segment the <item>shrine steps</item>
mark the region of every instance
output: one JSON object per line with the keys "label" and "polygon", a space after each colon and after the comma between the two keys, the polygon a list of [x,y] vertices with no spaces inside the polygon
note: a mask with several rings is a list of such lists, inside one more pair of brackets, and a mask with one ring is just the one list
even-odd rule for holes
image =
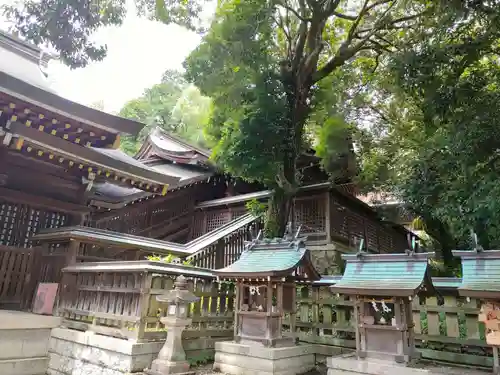
{"label": "shrine steps", "polygon": [[49,316],[42,316],[23,312],[0,310],[0,374],[17,375],[45,375],[48,367],[49,359],[49,341],[52,328],[57,327],[60,323],[60,319]]}

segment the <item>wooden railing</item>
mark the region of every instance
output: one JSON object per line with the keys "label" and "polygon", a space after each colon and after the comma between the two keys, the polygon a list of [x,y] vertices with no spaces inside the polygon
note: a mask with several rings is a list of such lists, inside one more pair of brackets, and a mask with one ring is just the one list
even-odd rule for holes
{"label": "wooden railing", "polygon": [[206,351],[211,356],[216,341],[231,339],[233,335],[233,317],[234,293],[232,288],[226,284],[219,285],[214,279],[210,270],[158,262],[142,261],[116,262],[85,263],[65,268],[62,288],[57,309],[58,315],[64,318],[64,325],[73,329],[93,331],[103,335],[142,341],[165,340],[167,334],[159,319],[166,314],[167,304],[158,302],[155,297],[173,288],[174,279],[181,274],[188,278],[189,289],[201,299],[190,307],[190,317],[194,320],[184,333],[188,358]]}
{"label": "wooden railing", "polygon": [[[212,355],[214,341],[233,338],[234,293],[231,284],[217,284],[211,270],[156,262],[139,261],[135,262],[119,262],[85,263],[65,269],[63,286],[58,308],[59,315],[64,316],[66,326],[76,329],[91,330],[104,335],[141,340],[163,340],[166,334],[159,319],[165,312],[166,305],[156,301],[156,296],[172,288],[175,277],[181,274],[189,278],[191,290],[200,297],[200,301],[193,304],[190,311],[194,323],[186,330],[185,339],[191,341],[189,348],[201,349]],[[484,324],[478,322],[479,301],[475,299],[468,300],[458,297],[456,290],[460,280],[439,278],[434,281],[440,295],[422,300],[415,298],[413,302],[413,314],[418,348],[424,359],[467,365],[492,367],[492,355],[484,336]],[[336,282],[334,278],[321,283],[297,287],[297,313],[284,318],[284,329],[289,332],[293,330],[300,341],[353,349],[355,345],[353,306],[353,299],[342,295],[338,296],[329,291],[329,286]],[[209,344],[204,348],[202,341]]]}
{"label": "wooden railing", "polygon": [[262,219],[259,218],[249,224],[239,228],[223,238],[207,247],[186,258],[194,266],[210,269],[220,269],[233,263],[239,258],[245,247],[245,241],[249,241],[258,234],[259,230],[263,228],[263,224]]}
{"label": "wooden railing", "polygon": [[[379,253],[386,253],[395,251],[403,251],[407,246],[407,233],[402,227],[396,228],[395,224],[383,222],[372,209],[362,202],[351,196],[337,191],[323,191],[314,193],[308,192],[295,198],[293,212],[296,226],[301,226],[301,234],[307,236],[308,245],[325,245],[335,241],[353,249],[360,239],[364,239],[364,244],[370,252]],[[222,198],[216,206],[202,207],[195,212],[192,232],[195,238],[223,225],[246,212],[245,201],[235,203],[228,207],[221,203]]]}

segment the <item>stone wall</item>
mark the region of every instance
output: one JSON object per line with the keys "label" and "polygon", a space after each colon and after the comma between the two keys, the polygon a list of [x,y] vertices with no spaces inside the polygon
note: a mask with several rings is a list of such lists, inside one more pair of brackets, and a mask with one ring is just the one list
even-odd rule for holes
{"label": "stone wall", "polygon": [[149,366],[157,355],[163,344],[159,342],[149,343],[138,343],[131,341],[99,335],[88,331],[84,332],[62,328],[57,328],[52,331],[49,348],[49,364],[48,375],[121,375],[128,373],[140,372]]}
{"label": "stone wall", "polygon": [[[120,375],[140,372],[151,366],[152,361],[156,358],[164,342],[137,343],[133,341],[110,337],[97,334],[88,331],[84,332],[65,328],[54,328],[52,332],[49,349],[50,357],[48,375]],[[213,359],[215,343],[221,339],[208,338],[184,339],[183,344],[188,360],[194,363]]]}

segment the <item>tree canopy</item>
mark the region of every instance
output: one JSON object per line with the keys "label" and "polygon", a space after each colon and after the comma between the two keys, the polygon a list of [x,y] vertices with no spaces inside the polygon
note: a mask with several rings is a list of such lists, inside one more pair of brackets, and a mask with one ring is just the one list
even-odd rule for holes
{"label": "tree canopy", "polygon": [[500,37],[498,25],[500,13],[497,5],[486,2],[472,2],[468,6],[440,15],[440,27],[435,28],[432,34],[413,47],[404,49],[392,59],[370,84],[369,93],[359,108],[369,109],[373,125],[369,132],[365,132],[364,147],[360,154],[363,166],[359,181],[367,188],[393,192],[406,202],[412,211],[423,219],[426,231],[436,239],[447,261],[451,260],[451,249],[470,247],[470,232],[475,231],[484,247],[500,246],[499,220],[497,203],[498,189],[498,118],[499,80],[498,48]]}
{"label": "tree canopy", "polygon": [[119,112],[120,116],[142,122],[145,126],[137,137],[124,137],[121,144],[122,149],[129,154],[135,154],[148,135],[154,128],[158,127],[177,135],[189,142],[202,147],[207,147],[203,133],[203,128],[207,124],[210,113],[210,99],[202,95],[196,87],[186,82],[180,72],[168,70],[164,74],[161,82],[145,90],[144,94],[140,97],[127,102]]}
{"label": "tree canopy", "polygon": [[[128,1],[122,0],[93,0],[85,1],[63,0],[23,0],[16,2],[12,5],[3,5],[2,9],[7,19],[14,23],[14,30],[22,36],[38,45],[49,44],[59,53],[62,61],[72,68],[83,67],[92,61],[101,61],[106,55],[107,49],[106,45],[101,45],[92,40],[92,34],[101,27],[117,25],[121,25],[126,17]],[[194,31],[202,31],[200,17],[205,0],[173,1],[157,0],[135,0],[134,5],[139,15],[168,24],[177,24]]]}
{"label": "tree canopy", "polygon": [[[268,217],[268,234],[279,235],[283,233],[292,198],[301,182],[300,172],[297,168],[297,160],[305,149],[315,146],[321,156],[325,158],[323,165],[331,172],[347,169],[352,172],[352,128],[339,101],[350,89],[342,84],[343,76],[375,69],[382,57],[395,51],[400,45],[410,45],[425,29],[433,26],[434,19],[430,17],[439,7],[439,3],[422,1],[346,1],[298,0],[252,1],[227,0],[220,1],[214,21],[199,47],[186,59],[187,78],[214,100],[214,111],[207,134],[218,141],[214,151],[215,159],[231,173],[241,177],[262,182],[275,189]],[[346,180],[351,176],[341,173]]]}

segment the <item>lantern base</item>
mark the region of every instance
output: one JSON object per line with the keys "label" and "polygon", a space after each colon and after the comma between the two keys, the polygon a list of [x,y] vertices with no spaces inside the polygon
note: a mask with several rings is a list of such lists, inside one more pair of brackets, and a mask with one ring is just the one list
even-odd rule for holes
{"label": "lantern base", "polygon": [[194,375],[196,371],[190,370],[190,366],[187,361],[169,362],[171,361],[160,360],[156,359],[152,364],[151,369],[145,369],[144,373],[148,375]]}

